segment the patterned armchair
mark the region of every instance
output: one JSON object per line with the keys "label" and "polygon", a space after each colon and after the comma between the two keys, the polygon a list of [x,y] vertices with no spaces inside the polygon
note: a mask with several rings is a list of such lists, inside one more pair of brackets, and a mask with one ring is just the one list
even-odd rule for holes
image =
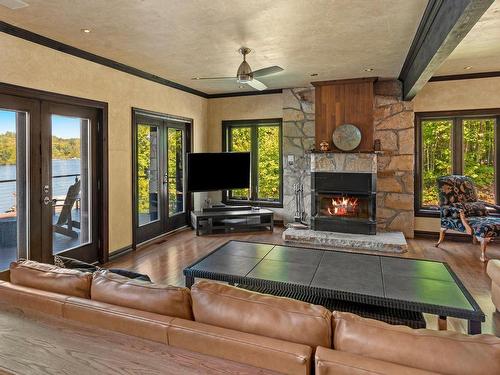
{"label": "patterned armchair", "polygon": [[486,253],[486,248],[489,242],[495,237],[500,236],[500,217],[489,216],[487,207],[500,208],[499,206],[494,205],[478,200],[477,192],[473,183],[469,177],[456,175],[439,177],[437,181],[438,186],[441,223],[440,235],[435,247],[438,247],[443,241],[447,230],[450,229],[466,233],[472,235],[474,243],[479,240],[481,247],[481,261],[485,262],[487,260]]}

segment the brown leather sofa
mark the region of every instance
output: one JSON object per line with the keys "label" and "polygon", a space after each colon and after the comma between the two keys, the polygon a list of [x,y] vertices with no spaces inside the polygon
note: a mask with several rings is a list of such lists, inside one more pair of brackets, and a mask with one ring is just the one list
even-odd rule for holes
{"label": "brown leather sofa", "polygon": [[496,259],[492,259],[488,262],[487,269],[487,273],[491,280],[491,293],[493,304],[495,305],[496,311],[500,312],[500,260]]}
{"label": "brown leather sofa", "polygon": [[166,287],[134,281],[103,271],[90,274],[29,261],[14,263],[10,266],[10,282],[0,282],[0,302],[6,303],[60,317],[190,350],[288,374],[363,374],[442,374],[477,375],[500,374],[500,339],[490,335],[469,336],[450,332],[411,329],[406,327],[395,326],[345,313],[331,313],[323,307],[288,299],[255,293],[214,282],[200,281],[189,290],[181,287]]}

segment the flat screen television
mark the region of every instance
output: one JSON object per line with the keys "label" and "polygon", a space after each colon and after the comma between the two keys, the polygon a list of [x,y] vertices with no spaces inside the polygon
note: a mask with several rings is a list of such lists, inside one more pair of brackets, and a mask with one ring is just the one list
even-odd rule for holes
{"label": "flat screen television", "polygon": [[245,188],[249,188],[250,184],[250,152],[223,152],[221,153],[187,153],[187,189],[191,192],[199,192]]}

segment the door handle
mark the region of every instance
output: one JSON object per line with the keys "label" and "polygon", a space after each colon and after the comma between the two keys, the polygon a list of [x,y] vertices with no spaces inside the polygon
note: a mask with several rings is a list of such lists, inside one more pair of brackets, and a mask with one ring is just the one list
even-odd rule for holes
{"label": "door handle", "polygon": [[168,176],[169,175],[165,174],[163,179],[163,183],[166,184],[168,183]]}
{"label": "door handle", "polygon": [[49,205],[52,201],[48,196],[45,196],[43,200],[43,202],[45,205]]}

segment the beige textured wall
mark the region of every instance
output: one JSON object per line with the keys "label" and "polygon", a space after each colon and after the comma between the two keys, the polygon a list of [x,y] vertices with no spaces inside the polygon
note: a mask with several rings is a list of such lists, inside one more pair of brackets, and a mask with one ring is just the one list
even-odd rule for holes
{"label": "beige textured wall", "polygon": [[[414,111],[419,112],[474,109],[500,108],[500,77],[493,78],[487,78],[464,80],[433,82],[427,83],[418,95],[413,99]],[[439,231],[440,224],[439,219],[415,217],[415,230],[428,231]]]}
{"label": "beige textured wall", "polygon": [[[222,151],[222,121],[227,120],[244,120],[253,119],[282,118],[283,114],[283,103],[282,94],[275,94],[248,96],[208,99],[208,119],[207,150],[211,152],[218,152]],[[220,201],[222,197],[220,192],[211,192],[208,196],[215,202]]]}
{"label": "beige textured wall", "polygon": [[275,94],[248,96],[208,99],[208,105],[208,150],[214,152],[221,152],[222,134],[221,125],[223,120],[239,120],[254,119],[281,118],[283,115],[283,105],[282,94]]}
{"label": "beige textured wall", "polygon": [[0,82],[8,83],[47,91],[106,102],[109,106],[109,199],[110,251],[116,250],[130,245],[132,241],[131,164],[131,107],[135,107],[194,119],[194,151],[204,151],[208,144],[206,135],[207,129],[207,99],[180,91],[121,72],[1,33],[0,34]]}
{"label": "beige textured wall", "polygon": [[428,82],[413,100],[415,112],[454,110],[489,108],[500,108],[500,77],[488,78],[464,80],[433,82]]}

